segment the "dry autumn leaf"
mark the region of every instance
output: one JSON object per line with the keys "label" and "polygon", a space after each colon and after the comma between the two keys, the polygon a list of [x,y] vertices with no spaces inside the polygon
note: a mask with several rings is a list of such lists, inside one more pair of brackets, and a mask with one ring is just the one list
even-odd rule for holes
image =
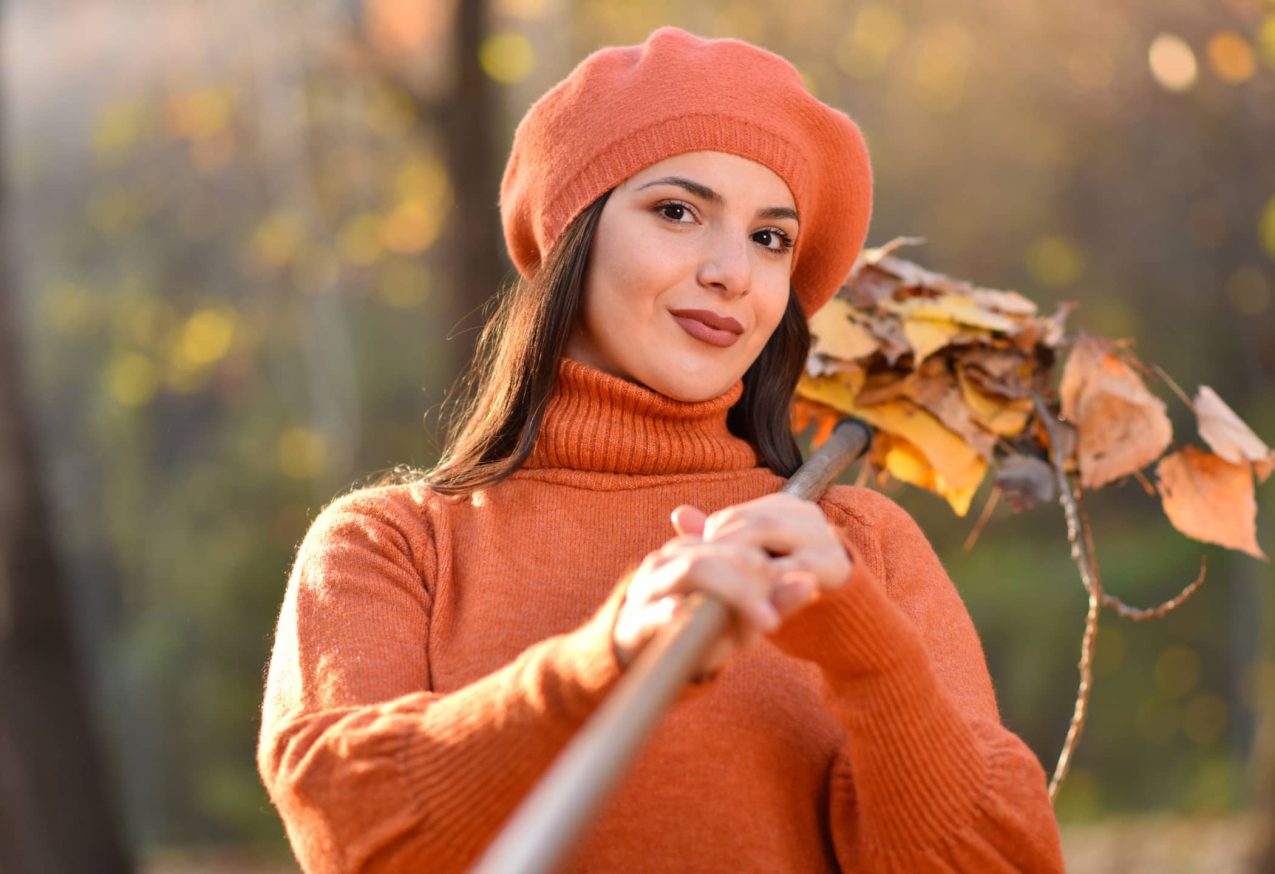
{"label": "dry autumn leaf", "polygon": [[950,344],[960,331],[960,327],[956,323],[917,318],[908,318],[903,321],[903,331],[913,352],[913,367],[917,368],[931,355]]}
{"label": "dry autumn leaf", "polygon": [[1008,334],[1016,330],[1017,324],[1006,315],[980,307],[968,296],[961,294],[949,294],[938,298],[913,297],[903,302],[882,301],[881,308],[907,319],[921,319],[989,330]]}
{"label": "dry autumn leaf", "polygon": [[1156,468],[1164,510],[1170,521],[1180,532],[1195,539],[1242,551],[1261,559],[1266,558],[1256,540],[1256,506],[1253,479],[1247,464],[1236,464],[1197,447],[1187,447],[1180,451],[1165,457]]}
{"label": "dry autumn leaf", "polygon": [[881,345],[869,330],[852,321],[852,308],[846,301],[834,298],[812,316],[809,323],[811,332],[815,338],[812,351],[819,354],[834,357],[846,362],[868,357],[877,351]]}
{"label": "dry autumn leaf", "polygon": [[1264,482],[1275,467],[1275,454],[1209,386],[1200,386],[1193,404],[1200,435],[1216,454],[1226,460],[1238,464],[1252,462],[1259,481]]}
{"label": "dry autumn leaf", "polygon": [[1063,414],[1077,428],[1077,457],[1082,487],[1097,488],[1141,469],[1154,461],[1164,452],[1172,438],[1172,429],[1162,401],[1150,393],[1141,379],[1117,353],[1109,340],[1086,336],[1077,343],[1068,359],[1062,379],[1061,396]]}
{"label": "dry autumn leaf", "polygon": [[1032,414],[1034,405],[1031,398],[1005,398],[980,391],[966,374],[965,368],[958,371],[958,383],[965,403],[975,421],[984,428],[997,435],[1011,437],[1021,434],[1026,426]]}
{"label": "dry autumn leaf", "polygon": [[[856,416],[874,427],[879,432],[902,438],[918,450],[943,483],[943,493],[961,516],[968,508],[967,492],[971,498],[987,471],[987,462],[977,451],[930,413],[908,400],[901,398],[874,405],[859,405],[851,388],[835,377],[814,378],[803,375],[797,391],[804,397],[821,403],[844,414]],[[950,495],[960,495],[960,502],[950,501]]]}
{"label": "dry autumn leaf", "polygon": [[1013,509],[1020,511],[1051,501],[1055,495],[1055,483],[1054,472],[1048,463],[1036,457],[1024,455],[1011,455],[1000,463],[995,474],[996,484],[1000,487]]}
{"label": "dry autumn leaf", "polygon": [[[864,252],[834,300],[811,320],[814,345],[796,394],[800,424],[821,440],[841,415],[857,415],[877,429],[872,458],[890,476],[939,493],[962,515],[992,465],[1012,503],[1027,504],[1049,493],[1046,458],[1053,460],[1085,489],[1094,489],[1153,464],[1168,448],[1172,435],[1164,403],[1148,391],[1139,374],[1143,369],[1122,344],[1083,335],[1070,350],[1057,394],[1049,388],[1072,303],[1061,303],[1051,315],[1041,318],[1035,303],[1015,292],[983,288],[932,271],[897,256],[898,248],[919,240],[900,238]],[[1275,470],[1275,454],[1206,386],[1195,400],[1201,435],[1218,454],[1217,461],[1252,470],[1263,480]],[[1183,468],[1187,455],[1167,463],[1168,481]],[[1038,410],[1054,417],[1061,406],[1062,418],[1045,427]],[[1182,500],[1174,511],[1180,520],[1191,502]]]}
{"label": "dry autumn leaf", "polygon": [[931,466],[923,452],[904,438],[879,431],[873,442],[870,458],[873,465],[899,480],[935,493],[946,500],[958,517],[963,517],[967,514],[979,484],[968,484],[956,488]]}

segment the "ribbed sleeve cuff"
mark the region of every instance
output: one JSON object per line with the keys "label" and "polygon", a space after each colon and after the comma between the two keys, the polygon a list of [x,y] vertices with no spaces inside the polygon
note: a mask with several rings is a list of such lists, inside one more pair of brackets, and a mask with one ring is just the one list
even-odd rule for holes
{"label": "ribbed sleeve cuff", "polygon": [[846,584],[791,617],[772,639],[789,653],[818,663],[824,676],[829,705],[849,735],[834,779],[852,779],[863,815],[873,821],[865,830],[895,848],[926,845],[968,820],[988,784],[987,764],[972,731],[940,688],[918,633],[866,567],[853,546],[847,543],[855,568]]}

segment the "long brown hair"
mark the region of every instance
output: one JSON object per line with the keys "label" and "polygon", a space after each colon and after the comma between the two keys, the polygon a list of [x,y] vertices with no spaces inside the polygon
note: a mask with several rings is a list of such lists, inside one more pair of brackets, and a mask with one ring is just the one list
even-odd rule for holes
{"label": "long brown hair", "polygon": [[[519,278],[501,293],[491,317],[480,336],[473,361],[458,386],[459,402],[448,417],[446,446],[438,464],[423,475],[422,480],[439,493],[466,493],[496,484],[514,473],[525,461],[536,442],[566,346],[582,310],[586,268],[598,219],[609,196],[609,191],[589,206],[566,228],[539,269],[529,278]],[[744,388],[740,401],[727,412],[728,429],[754,446],[764,465],[787,477],[801,464],[801,454],[789,426],[789,408],[811,342],[807,323],[795,294],[790,293],[785,315],[743,378]]]}

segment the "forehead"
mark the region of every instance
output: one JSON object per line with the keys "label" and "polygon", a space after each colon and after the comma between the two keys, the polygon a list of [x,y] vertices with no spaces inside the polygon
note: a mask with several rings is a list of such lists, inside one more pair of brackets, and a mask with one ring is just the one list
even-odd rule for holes
{"label": "forehead", "polygon": [[744,157],[718,151],[695,151],[680,154],[664,159],[637,172],[622,184],[621,188],[636,189],[667,176],[684,177],[711,188],[721,194],[728,205],[753,206],[767,207],[784,206],[796,209],[796,203],[789,188],[781,177],[765,165]]}

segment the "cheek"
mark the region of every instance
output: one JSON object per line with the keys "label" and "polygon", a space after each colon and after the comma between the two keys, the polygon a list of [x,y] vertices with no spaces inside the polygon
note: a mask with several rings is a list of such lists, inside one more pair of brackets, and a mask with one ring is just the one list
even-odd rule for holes
{"label": "cheek", "polygon": [[757,303],[757,320],[759,325],[765,326],[767,337],[779,325],[787,308],[790,294],[790,278],[786,269],[781,276],[776,276],[773,282],[769,282],[764,290],[759,293]]}
{"label": "cheek", "polygon": [[[605,309],[610,323],[621,322],[625,319],[646,319],[655,308],[662,292],[675,285],[678,271],[676,252],[670,252],[667,243],[635,221],[622,217],[608,224],[601,224],[595,237],[586,276],[586,312]],[[629,328],[639,327],[637,323],[630,323]]]}

